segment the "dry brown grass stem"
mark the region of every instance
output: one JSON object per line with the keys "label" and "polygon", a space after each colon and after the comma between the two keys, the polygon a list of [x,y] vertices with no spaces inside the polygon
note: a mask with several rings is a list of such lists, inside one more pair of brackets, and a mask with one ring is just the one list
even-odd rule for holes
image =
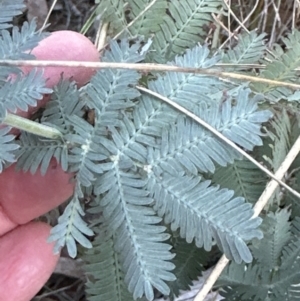
{"label": "dry brown grass stem", "polygon": [[258,77],[235,73],[228,72],[224,72],[219,70],[213,69],[206,69],[196,68],[182,67],[171,65],[158,64],[146,63],[142,64],[124,63],[96,62],[89,62],[67,61],[47,61],[38,60],[34,61],[26,60],[0,60],[0,65],[5,66],[20,66],[43,67],[81,67],[99,69],[106,69],[110,68],[119,69],[129,69],[136,70],[144,72],[154,71],[159,72],[176,72],[189,73],[200,74],[215,77],[221,78],[225,80],[231,79],[235,79],[239,81],[262,83],[269,85],[286,87],[291,89],[296,90],[300,89],[300,85],[287,82],[279,81]]}

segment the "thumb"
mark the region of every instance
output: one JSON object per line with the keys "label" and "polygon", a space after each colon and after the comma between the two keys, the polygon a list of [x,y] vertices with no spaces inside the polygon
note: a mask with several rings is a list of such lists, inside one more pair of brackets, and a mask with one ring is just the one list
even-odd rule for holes
{"label": "thumb", "polygon": [[50,227],[43,223],[32,222],[18,227],[0,238],[0,292],[1,300],[24,301],[30,300],[42,287],[53,271],[57,263],[59,256],[53,254],[53,245],[46,242],[46,240],[49,235]]}

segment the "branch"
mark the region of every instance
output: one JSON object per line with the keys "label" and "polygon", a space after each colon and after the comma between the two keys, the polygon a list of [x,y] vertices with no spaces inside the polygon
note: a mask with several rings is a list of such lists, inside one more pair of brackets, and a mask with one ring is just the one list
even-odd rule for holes
{"label": "branch", "polygon": [[157,64],[147,63],[140,64],[132,63],[123,63],[101,62],[72,61],[59,61],[37,60],[0,60],[0,65],[5,66],[20,66],[43,67],[73,67],[75,68],[80,67],[98,69],[107,69],[111,68],[116,69],[128,69],[142,71],[151,71],[166,72],[164,71],[176,72],[200,74],[226,79],[234,79],[253,82],[264,83],[268,85],[287,87],[293,90],[297,90],[300,89],[300,85],[287,82],[278,81],[252,76],[245,75],[236,73],[224,72],[214,69],[188,68],[190,67],[180,67],[172,65]]}

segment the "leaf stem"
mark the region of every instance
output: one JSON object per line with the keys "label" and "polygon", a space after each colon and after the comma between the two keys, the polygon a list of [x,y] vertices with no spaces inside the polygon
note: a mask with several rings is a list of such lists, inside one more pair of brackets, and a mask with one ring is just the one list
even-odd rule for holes
{"label": "leaf stem", "polygon": [[8,113],[6,117],[4,118],[3,123],[6,123],[5,124],[28,132],[34,134],[47,138],[52,139],[60,139],[63,137],[62,133],[58,130],[49,126],[41,124],[25,118],[12,114]]}

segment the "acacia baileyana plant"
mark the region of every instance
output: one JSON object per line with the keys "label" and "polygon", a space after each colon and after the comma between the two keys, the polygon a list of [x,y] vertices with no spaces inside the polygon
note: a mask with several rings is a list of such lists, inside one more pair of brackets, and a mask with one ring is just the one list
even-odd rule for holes
{"label": "acacia baileyana plant", "polygon": [[[223,1],[199,0],[129,0],[125,1],[100,0],[94,16],[99,15],[103,24],[109,24],[107,35],[108,44],[102,49],[101,62],[126,64],[159,63],[164,72],[140,72],[135,68],[100,68],[87,85],[81,88],[63,78],[53,90],[50,100],[28,129],[24,120],[13,114],[16,110],[27,111],[29,106],[36,105],[43,94],[50,92],[41,73],[32,70],[27,77],[18,76],[12,81],[7,81],[8,76],[20,71],[8,64],[0,66],[0,117],[3,124],[0,130],[0,168],[2,172],[12,163],[17,162],[17,167],[27,172],[46,174],[53,156],[64,170],[74,174],[74,192],[52,232],[49,241],[56,241],[55,253],[65,246],[71,257],[81,256],[85,263],[87,300],[131,300],[139,298],[153,300],[156,292],[172,299],[179,295],[179,290],[186,290],[203,271],[217,261],[223,253],[230,262],[215,285],[226,300],[296,300],[299,295],[300,208],[297,190],[300,173],[298,156],[288,170],[284,189],[278,188],[269,200],[264,200],[265,210],[252,207],[259,199],[273,173],[279,168],[299,134],[299,79],[295,70],[300,64],[300,34],[296,30],[283,40],[283,44],[266,49],[265,34],[259,34],[254,31],[238,35],[237,42],[226,50],[211,50],[206,42],[206,29],[213,20],[212,14],[224,15]],[[21,29],[13,28],[12,33],[6,30],[14,15],[18,15],[23,4],[20,0],[13,2],[2,0],[0,12],[0,60],[33,59],[28,53],[46,36],[36,30],[34,23],[24,24]],[[16,139],[8,125],[13,126],[20,120],[21,135]],[[77,244],[89,249],[77,254]],[[169,71],[175,66],[182,67],[179,72]],[[258,67],[254,71],[248,67],[250,63]],[[198,72],[188,72],[188,68],[195,68]]]}

